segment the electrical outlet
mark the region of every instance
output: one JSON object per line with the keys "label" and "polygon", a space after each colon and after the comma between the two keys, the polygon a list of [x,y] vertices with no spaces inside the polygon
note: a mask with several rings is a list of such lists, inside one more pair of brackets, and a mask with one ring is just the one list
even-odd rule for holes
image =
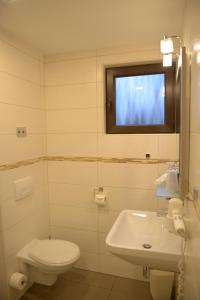
{"label": "electrical outlet", "polygon": [[16,133],[17,137],[26,137],[27,134],[26,127],[17,127],[16,129]]}

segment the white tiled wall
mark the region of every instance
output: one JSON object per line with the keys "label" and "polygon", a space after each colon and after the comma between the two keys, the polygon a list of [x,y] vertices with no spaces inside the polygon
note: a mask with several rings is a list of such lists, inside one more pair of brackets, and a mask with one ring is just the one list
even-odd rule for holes
{"label": "white tiled wall", "polygon": [[[43,71],[41,58],[34,55],[28,54],[25,51],[6,42],[0,40],[0,142],[1,146],[0,157],[0,164],[6,164],[45,155],[46,154],[45,123],[45,111],[42,87]],[[6,269],[6,284],[11,274],[16,271],[19,271],[19,267],[15,258],[17,251],[34,238],[39,238],[48,237],[49,231],[48,195],[47,180],[47,162],[41,162],[36,164],[11,170],[0,172],[0,207],[2,215],[1,220],[2,224],[0,234],[0,246],[3,242],[5,256],[3,261],[0,257],[0,269],[4,261]],[[14,186],[14,181],[27,176],[32,176],[34,185],[34,194],[18,202],[15,201]],[[27,127],[27,138],[16,138],[16,127],[21,127],[23,126]],[[9,299],[18,299],[21,294],[11,289],[7,290],[9,293]],[[2,295],[3,273],[1,270],[0,283],[0,295]],[[3,300],[8,300],[7,295],[0,297]]]}
{"label": "white tiled wall", "polygon": [[[45,71],[45,86],[47,117],[47,155],[86,156],[123,157],[145,158],[145,153],[150,153],[152,158],[159,158],[178,159],[178,135],[174,134],[116,135],[106,135],[104,127],[105,120],[104,111],[104,71],[105,65],[150,62],[154,62],[161,58],[156,44],[155,50],[146,51],[122,50],[111,49],[107,53],[105,49],[90,53],[78,53],[46,58]],[[73,241],[81,247],[81,258],[77,265],[82,268],[133,278],[142,279],[141,267],[134,266],[112,255],[106,250],[104,241],[107,233],[120,211],[125,208],[148,210],[156,210],[157,204],[154,194],[154,181],[164,170],[157,165],[126,164],[120,163],[72,162],[56,162],[49,162],[49,192],[51,212],[51,232],[53,237],[67,239]],[[94,189],[98,186],[103,186],[107,197],[107,207],[98,209],[93,202],[94,194]]]}
{"label": "white tiled wall", "polygon": [[[192,0],[187,2],[187,12],[185,26],[185,43],[191,55],[191,106],[190,117],[191,121],[190,128],[190,179],[189,177],[190,190],[192,191],[194,187],[200,190],[200,158],[199,154],[200,136],[200,122],[199,124],[200,116],[200,65],[197,64],[196,57],[197,53],[194,52],[193,46],[195,42],[200,42],[200,23],[199,19],[200,5],[199,1]],[[194,208],[193,203],[188,201],[186,204],[186,211],[188,219],[188,225],[189,237],[186,254],[185,285],[185,299],[190,300],[196,300],[200,299],[200,279],[199,275],[200,269],[200,255],[199,251],[200,245],[200,216]],[[200,195],[198,199],[200,206]]]}
{"label": "white tiled wall", "polygon": [[[157,50],[141,51],[112,49],[107,52],[105,50],[90,51],[83,53],[73,53],[46,59],[45,70],[45,88],[47,117],[45,110],[45,103],[43,95],[43,66],[40,57],[30,54],[1,40],[0,45],[0,79],[2,83],[0,87],[0,138],[1,148],[0,163],[4,164],[45,155],[87,156],[126,157],[145,158],[145,153],[150,153],[152,158],[159,158],[178,159],[178,135],[106,135],[104,131],[104,65],[149,62],[157,61],[159,55]],[[48,175],[47,171],[47,161],[6,171],[0,173],[1,204],[0,208],[2,225],[0,229],[0,243],[3,247],[4,259],[0,257],[0,264],[4,264],[6,271],[0,282],[0,292],[4,292],[3,288],[12,272],[20,270],[15,257],[16,252],[32,239],[49,237],[49,219],[48,196],[49,192],[51,229],[52,237],[68,239],[78,244],[81,249],[81,257],[77,265],[82,268],[133,278],[142,279],[141,267],[133,266],[127,262],[113,256],[106,250],[104,241],[107,233],[120,211],[126,208],[148,210],[155,210],[158,205],[154,196],[154,179],[164,171],[165,166],[110,163],[57,161],[48,163]],[[33,177],[34,187],[34,195],[15,203],[14,186],[13,181],[29,175]],[[93,201],[94,188],[98,186],[103,186],[108,199],[107,206],[101,209],[97,208]],[[26,125],[28,136],[22,139],[16,138],[15,129]],[[9,299],[18,299],[20,294],[10,288],[4,291],[9,293]],[[3,299],[7,300],[5,293]],[[46,141],[48,148],[46,153]]]}
{"label": "white tiled wall", "polygon": [[0,299],[7,299],[8,297],[7,283],[6,272],[5,256],[4,247],[3,233],[2,226],[2,219],[1,208],[0,211],[0,268],[1,272],[0,281]]}

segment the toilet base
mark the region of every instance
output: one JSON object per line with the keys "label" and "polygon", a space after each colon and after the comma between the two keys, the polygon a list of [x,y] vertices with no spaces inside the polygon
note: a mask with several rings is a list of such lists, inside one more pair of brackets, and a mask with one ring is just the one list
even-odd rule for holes
{"label": "toilet base", "polygon": [[[58,275],[66,272],[71,269],[80,256],[80,251],[78,247],[74,244],[70,242],[66,241],[58,240],[39,240],[35,239],[26,245],[18,252],[16,256],[19,261],[20,265],[20,271],[28,276],[29,284],[37,283],[48,286],[52,286],[56,282]],[[60,253],[59,260],[61,256],[61,262],[57,264],[57,252]],[[33,250],[33,249],[35,249],[35,254]],[[50,262],[48,260],[50,256]],[[70,254],[69,257],[68,250]],[[42,253],[42,258],[40,257]],[[33,257],[32,259],[31,254]]]}
{"label": "toilet base", "polygon": [[58,277],[58,275],[56,274],[46,273],[42,271],[41,271],[33,266],[32,265],[29,269],[29,280],[32,282],[37,283],[48,286],[52,286],[56,281]]}

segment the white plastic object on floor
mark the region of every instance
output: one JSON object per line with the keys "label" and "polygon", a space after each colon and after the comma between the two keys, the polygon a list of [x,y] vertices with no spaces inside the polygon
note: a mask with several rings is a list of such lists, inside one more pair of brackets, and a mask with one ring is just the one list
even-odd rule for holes
{"label": "white plastic object on floor", "polygon": [[153,300],[170,300],[171,298],[172,289],[173,285],[174,278],[174,274],[173,272],[169,272],[156,270],[150,270],[150,290]]}

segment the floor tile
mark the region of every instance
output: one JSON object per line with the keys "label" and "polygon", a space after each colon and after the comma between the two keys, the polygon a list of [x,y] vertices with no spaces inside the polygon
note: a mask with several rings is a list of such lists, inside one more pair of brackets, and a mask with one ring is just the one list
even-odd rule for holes
{"label": "floor tile", "polygon": [[25,295],[20,298],[22,300],[42,300],[44,299],[33,294],[28,291]]}
{"label": "floor tile", "polygon": [[[55,290],[51,293],[49,293],[49,295],[48,300],[64,300],[68,299],[79,300],[87,299],[90,292],[90,286],[88,285],[77,282],[69,281],[65,281],[66,284],[65,287],[61,288],[62,289]],[[45,300],[47,300],[46,298]]]}
{"label": "floor tile", "polygon": [[114,283],[115,277],[111,275],[104,274],[96,272],[86,271],[88,270],[76,269],[74,268],[69,272],[62,275],[62,277],[63,277],[69,280],[72,280],[80,282],[94,286],[99,287],[101,287],[107,289],[112,289]]}
{"label": "floor tile", "polygon": [[[142,298],[136,299],[138,298],[133,298],[133,296],[132,295],[128,295],[123,293],[115,292],[111,292],[110,296],[109,296],[108,300],[143,300]],[[144,300],[146,300],[145,298]]]}
{"label": "floor tile", "polygon": [[89,272],[88,271],[75,268],[74,268],[69,271],[60,275],[60,278],[64,278],[69,280],[76,281],[80,282],[80,281],[84,280],[85,276],[85,272]]}
{"label": "floor tile", "polygon": [[[150,292],[149,283],[141,281],[128,279],[118,277],[115,281],[113,287],[112,292],[115,293],[121,293],[132,296],[137,297],[141,300],[152,300]],[[138,298],[134,299],[135,300]]]}
{"label": "floor tile", "polygon": [[[108,289],[104,289],[99,287],[92,286],[81,282],[67,280],[59,279],[56,283],[56,284],[51,287],[45,287],[41,285],[37,284],[34,284],[29,290],[28,295],[26,295],[21,299],[24,300],[67,300],[65,299],[74,300],[107,300],[110,292]],[[34,295],[34,298],[33,298],[29,295]]]}
{"label": "floor tile", "polygon": [[97,279],[97,283],[98,287],[101,287],[107,289],[112,289],[113,285],[114,285],[115,277],[111,275],[103,274],[99,273],[99,277]]}
{"label": "floor tile", "polygon": [[152,300],[149,289],[149,284],[145,282],[112,276],[105,274],[94,272],[78,269],[73,269],[65,274],[59,277],[57,281],[54,285],[50,287],[38,284],[34,284],[20,300],[123,300]]}
{"label": "floor tile", "polygon": [[38,284],[33,284],[33,285],[28,291],[21,299],[22,300],[27,300],[28,297],[28,300],[43,300],[48,299],[49,289],[52,287],[48,287]]}
{"label": "floor tile", "polygon": [[86,298],[81,298],[79,299],[90,300],[108,300],[109,298],[110,291],[109,290],[97,287],[91,287],[88,293],[85,297]]}

